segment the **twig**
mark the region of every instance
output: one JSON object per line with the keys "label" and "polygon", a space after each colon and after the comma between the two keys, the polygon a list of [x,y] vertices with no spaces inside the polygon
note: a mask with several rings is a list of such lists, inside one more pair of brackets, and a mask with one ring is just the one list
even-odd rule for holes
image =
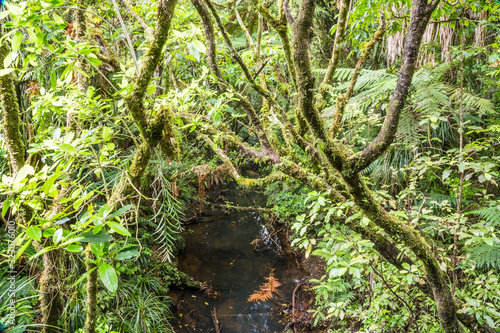
{"label": "twig", "polygon": [[216,333],[221,333],[221,326],[222,326],[217,317],[217,314],[215,306],[211,312],[213,321],[215,327]]}
{"label": "twig", "polygon": [[269,208],[253,207],[249,207],[235,206],[228,204],[218,204],[214,203],[209,205],[216,207],[220,207],[230,209],[234,209],[238,211],[253,211],[269,213],[273,213],[275,211],[274,210]]}
{"label": "twig", "polygon": [[115,0],[111,0],[113,1],[114,9],[118,17],[124,33],[127,41],[130,47],[130,51],[132,59],[133,59],[136,70],[136,73],[139,74],[139,69],[138,65],[134,48],[128,32],[126,28],[125,24],[119,10],[119,8]]}
{"label": "twig", "polygon": [[295,323],[296,323],[295,314],[295,297],[296,293],[300,287],[304,282],[301,282],[297,284],[293,291],[292,296],[292,321],[294,332],[297,333],[297,329]]}

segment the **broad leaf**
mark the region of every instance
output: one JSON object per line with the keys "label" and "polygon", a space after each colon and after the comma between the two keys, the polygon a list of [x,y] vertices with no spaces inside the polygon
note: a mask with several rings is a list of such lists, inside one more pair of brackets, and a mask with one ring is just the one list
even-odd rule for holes
{"label": "broad leaf", "polygon": [[42,233],[41,229],[37,226],[31,226],[26,229],[26,232],[27,234],[30,238],[39,242],[41,242]]}
{"label": "broad leaf", "polygon": [[99,267],[98,272],[99,272],[99,276],[104,285],[109,291],[114,293],[117,289],[118,285],[118,278],[115,269],[110,265],[106,263],[102,263]]}

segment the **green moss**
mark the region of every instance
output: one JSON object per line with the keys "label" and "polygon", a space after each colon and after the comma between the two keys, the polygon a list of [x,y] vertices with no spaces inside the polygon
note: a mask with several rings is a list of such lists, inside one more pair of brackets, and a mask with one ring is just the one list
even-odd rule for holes
{"label": "green moss", "polygon": [[[21,124],[20,117],[20,112],[12,74],[9,74],[0,76],[0,102],[2,106],[2,123],[4,138],[11,166],[14,173],[23,167],[25,163],[26,152],[20,129]],[[4,39],[2,46],[0,46],[0,69],[4,69],[4,60],[6,56],[10,51]]]}

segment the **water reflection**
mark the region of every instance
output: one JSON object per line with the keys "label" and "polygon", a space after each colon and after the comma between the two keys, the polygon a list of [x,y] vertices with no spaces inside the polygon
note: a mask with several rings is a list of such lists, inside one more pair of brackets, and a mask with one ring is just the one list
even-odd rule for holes
{"label": "water reflection", "polygon": [[[179,263],[179,268],[196,279],[210,284],[222,294],[222,300],[213,300],[195,291],[184,290],[179,296],[179,310],[182,314],[180,327],[175,331],[180,332],[215,332],[214,325],[211,316],[211,311],[215,306],[219,320],[222,324],[222,332],[227,333],[237,332],[246,333],[258,332],[262,333],[281,332],[284,327],[276,313],[284,302],[289,302],[294,285],[292,279],[300,278],[300,273],[295,264],[280,253],[281,245],[274,231],[264,225],[265,221],[258,213],[231,213],[227,215],[220,210],[215,210],[207,222],[188,226],[186,233],[186,245]],[[256,303],[247,301],[249,296],[264,283],[273,269],[275,277],[283,284],[279,288],[279,295],[269,301]]]}

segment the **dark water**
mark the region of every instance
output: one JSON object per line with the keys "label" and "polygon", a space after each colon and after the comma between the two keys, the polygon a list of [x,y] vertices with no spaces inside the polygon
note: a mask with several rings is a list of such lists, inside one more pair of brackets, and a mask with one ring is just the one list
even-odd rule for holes
{"label": "dark water", "polygon": [[[222,295],[222,300],[214,300],[202,293],[191,290],[178,291],[174,297],[178,299],[179,321],[174,328],[178,332],[215,332],[211,312],[215,307],[218,318],[222,325],[221,332],[227,333],[238,332],[246,333],[255,332],[281,332],[285,326],[284,319],[277,314],[284,303],[290,302],[293,289],[302,275],[293,259],[281,252],[282,245],[273,226],[267,226],[263,217],[255,212],[239,212],[224,213],[220,208],[210,212],[196,224],[188,226],[185,236],[186,245],[179,263],[179,269],[194,277],[195,279],[209,284]],[[279,294],[269,301],[261,302],[247,302],[248,297],[262,284],[266,282],[265,278],[272,272],[282,285],[278,288]]]}

